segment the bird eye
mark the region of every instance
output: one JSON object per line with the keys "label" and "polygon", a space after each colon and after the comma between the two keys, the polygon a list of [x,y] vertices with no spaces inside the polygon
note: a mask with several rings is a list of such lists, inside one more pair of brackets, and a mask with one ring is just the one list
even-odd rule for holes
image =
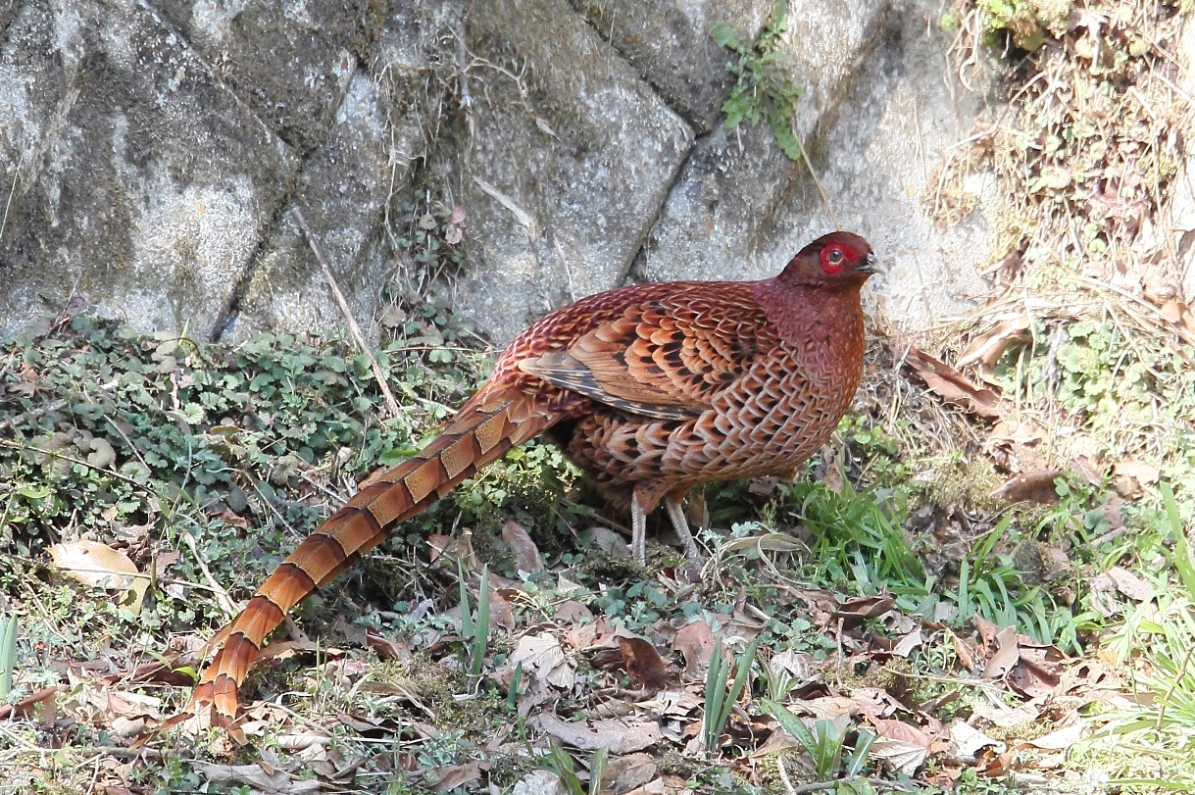
{"label": "bird eye", "polygon": [[843,268],[847,259],[847,254],[840,245],[834,244],[823,249],[821,253],[821,264],[825,272],[832,275],[840,272]]}

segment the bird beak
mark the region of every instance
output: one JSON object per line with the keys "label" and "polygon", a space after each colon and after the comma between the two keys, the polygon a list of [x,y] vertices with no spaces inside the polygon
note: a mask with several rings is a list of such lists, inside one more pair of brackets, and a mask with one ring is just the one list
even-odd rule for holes
{"label": "bird beak", "polygon": [[858,272],[870,275],[882,271],[880,264],[874,252],[869,252],[864,262],[855,267]]}

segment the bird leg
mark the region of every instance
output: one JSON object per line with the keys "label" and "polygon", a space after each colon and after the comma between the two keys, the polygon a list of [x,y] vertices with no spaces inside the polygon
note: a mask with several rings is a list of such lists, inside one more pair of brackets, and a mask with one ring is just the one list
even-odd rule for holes
{"label": "bird leg", "polygon": [[685,551],[685,557],[692,561],[698,557],[698,550],[689,528],[683,511],[682,504],[684,493],[671,493],[665,496],[664,503],[669,517]]}
{"label": "bird leg", "polygon": [[646,512],[640,498],[640,487],[635,487],[632,491],[631,511],[632,517],[632,538],[631,549],[632,553],[641,564],[646,564],[646,544],[645,540],[646,530]]}
{"label": "bird leg", "polygon": [[[646,504],[656,504],[644,488],[636,486],[632,491],[631,509],[632,519],[632,535],[631,552],[642,565],[646,562],[646,521],[647,513]],[[698,558],[698,550],[683,512],[682,502],[688,488],[666,494],[663,501],[672,524],[688,559],[693,560]]]}

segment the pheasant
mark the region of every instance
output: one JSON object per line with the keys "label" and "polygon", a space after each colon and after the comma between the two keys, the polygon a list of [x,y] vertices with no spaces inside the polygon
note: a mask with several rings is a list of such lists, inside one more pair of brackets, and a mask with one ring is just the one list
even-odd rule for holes
{"label": "pheasant", "polygon": [[690,557],[697,553],[682,510],[683,496],[696,484],[771,475],[794,477],[797,467],[826,442],[850,404],[861,378],[864,326],[859,292],[877,264],[869,244],[857,235],[838,232],[822,236],[802,249],[776,277],[756,282],[691,282],[638,284],[595,295],[551,313],[517,336],[499,357],[490,379],[467,401],[450,424],[416,456],[374,476],[273,571],[243,609],[221,633],[224,642],[202,674],[190,704],[198,710],[210,704],[221,721],[236,717],[238,691],[266,638],[294,605],[344,571],[382,541],[396,524],[423,511],[465,479],[520,444],[544,432],[614,505],[631,509],[633,552],[644,561],[646,516],[662,503]]}

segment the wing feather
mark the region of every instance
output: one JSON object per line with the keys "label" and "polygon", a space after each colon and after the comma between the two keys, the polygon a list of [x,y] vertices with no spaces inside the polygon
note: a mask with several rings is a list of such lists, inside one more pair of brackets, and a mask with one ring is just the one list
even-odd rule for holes
{"label": "wing feather", "polygon": [[674,294],[653,294],[625,307],[621,314],[608,317],[571,341],[567,347],[520,359],[517,368],[544,381],[629,413],[665,420],[690,420],[710,408],[716,395],[735,381],[758,357],[779,343],[777,331],[756,301],[749,282],[733,285],[721,285],[717,296],[702,296],[699,284],[684,285],[690,289]]}

